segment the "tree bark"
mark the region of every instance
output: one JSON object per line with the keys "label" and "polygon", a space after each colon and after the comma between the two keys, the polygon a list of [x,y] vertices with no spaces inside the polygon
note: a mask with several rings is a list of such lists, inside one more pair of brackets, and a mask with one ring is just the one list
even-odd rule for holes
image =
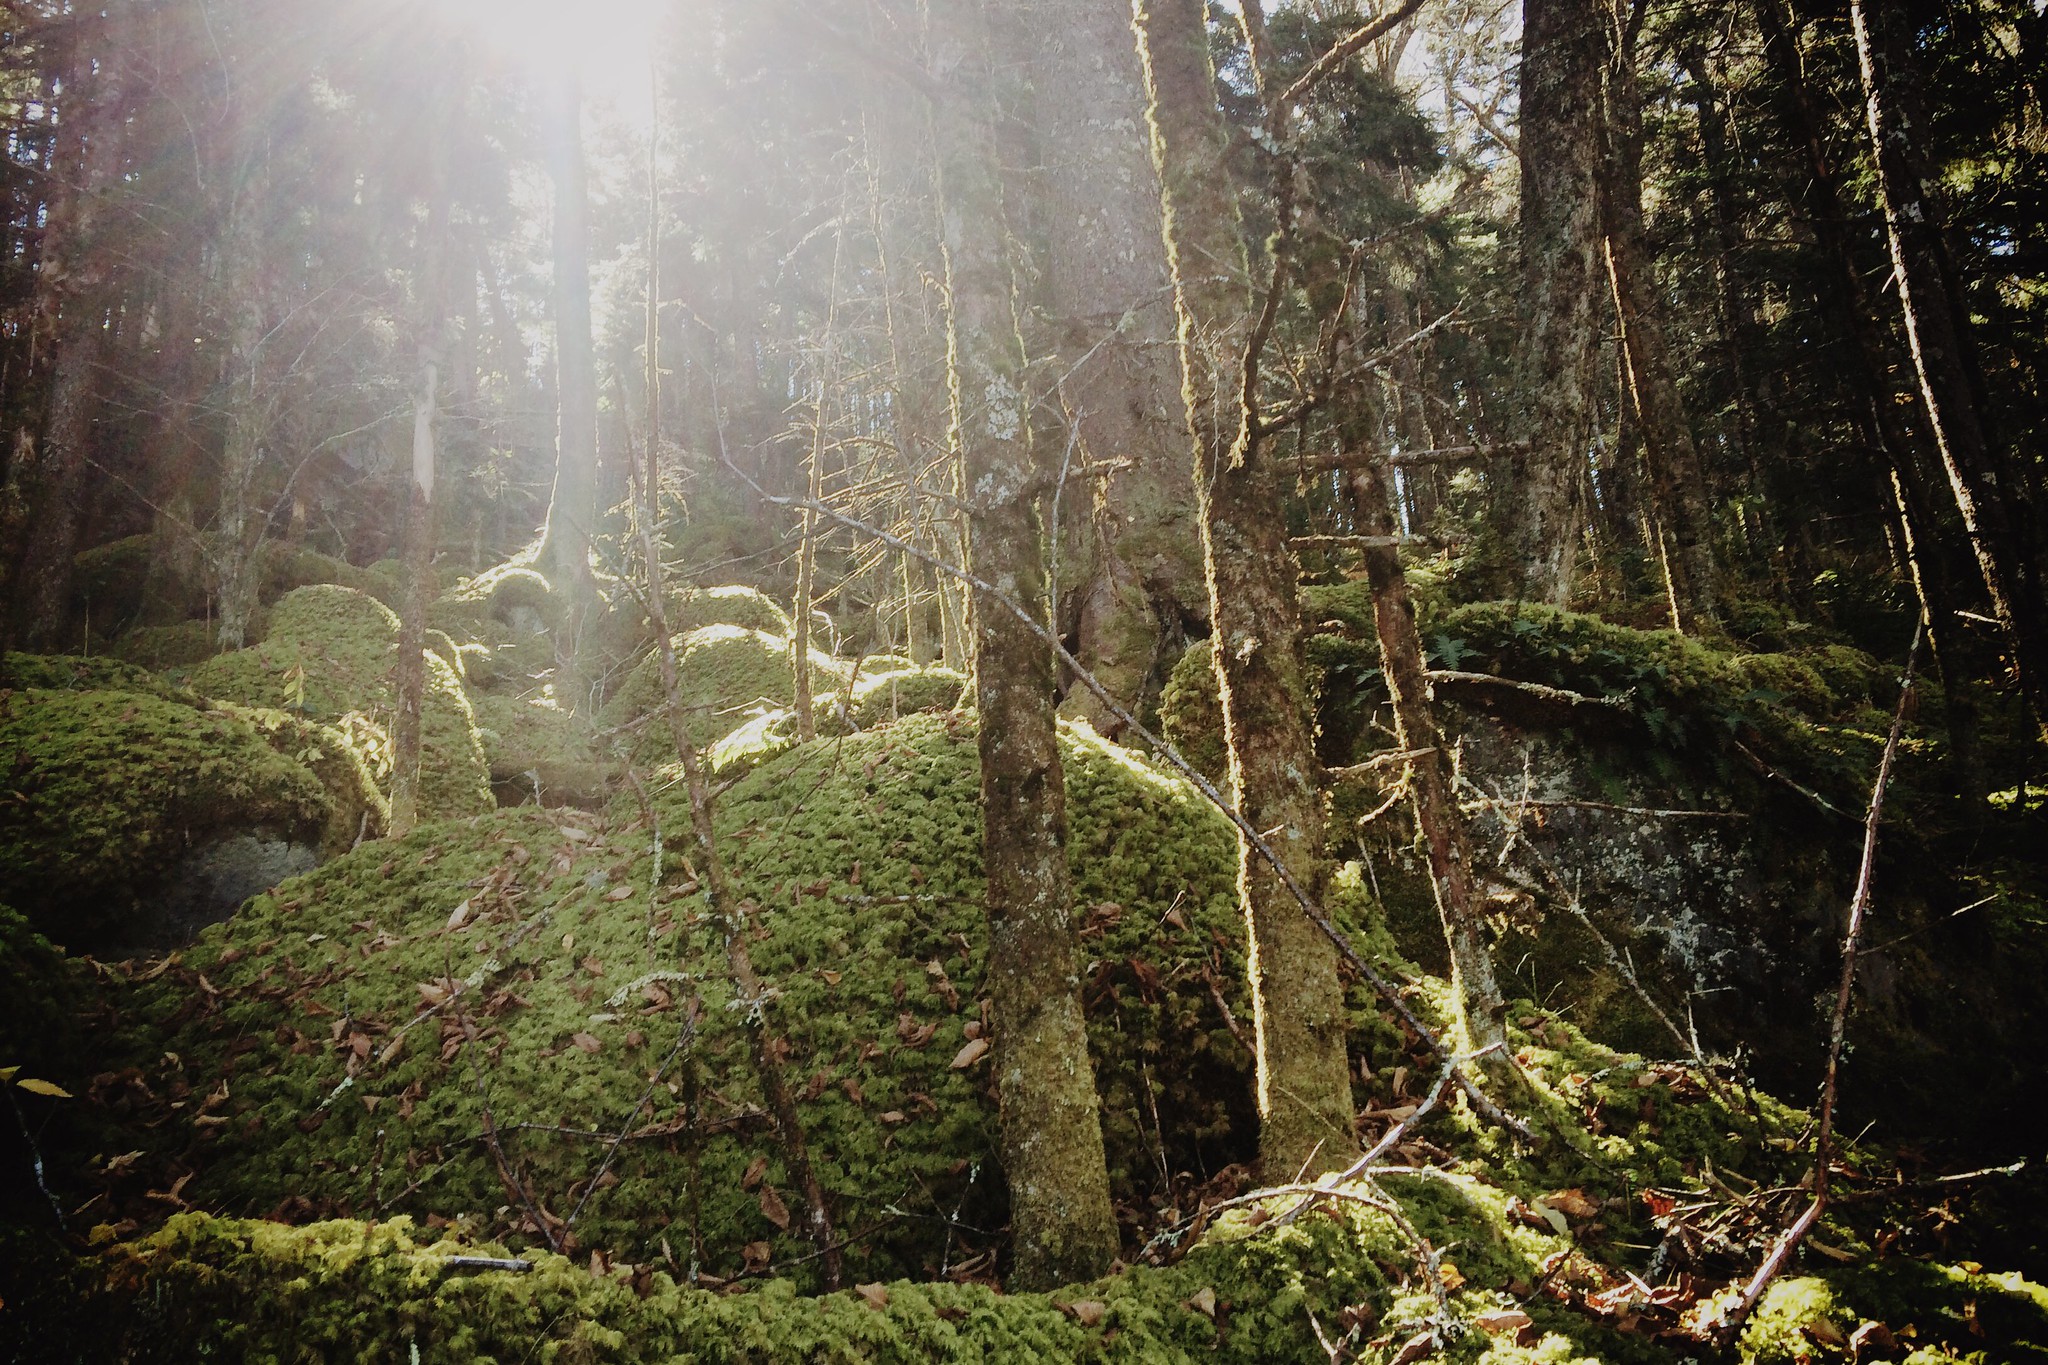
{"label": "tree bark", "polygon": [[[1162,187],[1163,235],[1175,291],[1186,435],[1192,450],[1217,672],[1234,790],[1243,813],[1315,898],[1328,883],[1322,805],[1302,661],[1297,583],[1299,571],[1279,501],[1279,480],[1265,467],[1244,383],[1244,352],[1253,340],[1249,269],[1213,78],[1202,0],[1138,0],[1133,10],[1145,72],[1152,153]],[[1356,1150],[1337,953],[1296,904],[1272,869],[1240,838],[1239,889],[1249,936],[1262,1160],[1271,1179],[1342,1167]]]}
{"label": "tree bark", "polygon": [[1657,497],[1672,629],[1686,633],[1719,620],[1720,575],[1709,538],[1710,505],[1702,465],[1673,371],[1661,299],[1643,229],[1641,160],[1643,140],[1641,96],[1633,50],[1634,32],[1631,27],[1608,62],[1599,203],[1607,267],[1618,319],[1629,394],[1639,421]]}
{"label": "tree bark", "polygon": [[[1207,618],[1192,478],[1180,424],[1171,285],[1160,229],[1160,196],[1155,172],[1138,130],[1145,114],[1142,74],[1130,32],[1128,7],[1099,0],[1038,0],[1026,11],[1033,35],[1028,51],[1038,155],[1033,187],[1045,246],[1043,294],[1051,325],[1050,347],[1063,378],[1058,397],[1078,438],[1075,460],[1105,471],[1093,478],[1074,473],[1061,490],[1060,521],[1079,534],[1063,537],[1062,553],[1080,552],[1058,585],[1077,656],[1127,710],[1136,712],[1158,691],[1187,623]],[[1076,687],[1063,706],[1113,736],[1119,727],[1091,693]]]}
{"label": "tree bark", "polygon": [[1579,489],[1592,429],[1597,343],[1596,290],[1601,268],[1598,220],[1598,115],[1603,51],[1602,18],[1597,0],[1525,0],[1520,84],[1521,248],[1517,385],[1522,411],[1519,436],[1529,444],[1522,478],[1497,488],[1497,515],[1520,594],[1562,607],[1569,601],[1584,515]]}
{"label": "tree bark", "polygon": [[[1104,1274],[1119,1248],[1080,994],[1063,786],[1054,712],[1056,674],[1046,645],[1006,610],[978,602],[973,619],[989,960],[1002,1156],[1011,1194],[1014,1286],[1039,1290]],[[982,0],[939,0],[931,6],[934,65],[951,98],[934,110],[948,298],[948,381],[953,437],[970,500],[969,569],[1016,601],[1043,611],[1049,602],[1040,513],[1049,480],[1034,451],[997,156],[998,63],[992,62]]]}
{"label": "tree bark", "polygon": [[1851,9],[1870,136],[1895,277],[1926,416],[1939,450],[1995,615],[2007,637],[2016,676],[2040,723],[2048,726],[2048,615],[2035,562],[2024,489],[1985,426],[1982,383],[1961,284],[1945,239],[1942,213],[1925,189],[1926,175],[1915,142],[1920,121],[1911,55],[1904,50],[1906,15],[1892,0],[1852,0]]}

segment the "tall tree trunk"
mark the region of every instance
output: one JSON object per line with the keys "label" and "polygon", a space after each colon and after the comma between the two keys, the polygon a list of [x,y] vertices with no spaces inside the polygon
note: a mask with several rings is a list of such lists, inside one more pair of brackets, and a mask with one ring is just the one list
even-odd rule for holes
{"label": "tall tree trunk", "polygon": [[[1036,219],[1045,226],[1044,301],[1052,317],[1051,345],[1064,378],[1058,396],[1079,438],[1076,457],[1101,473],[1069,476],[1059,518],[1079,531],[1062,549],[1082,552],[1059,586],[1079,659],[1127,709],[1135,712],[1159,689],[1185,623],[1207,618],[1192,478],[1178,412],[1179,377],[1172,352],[1174,322],[1156,175],[1143,141],[1131,134],[1144,120],[1144,90],[1127,7],[1102,0],[1037,0],[1010,22],[1029,22],[1033,121],[1039,142]],[[1063,707],[1113,736],[1117,725],[1089,691],[1075,687]]]}
{"label": "tall tree trunk", "polygon": [[1996,617],[2006,633],[2017,679],[2042,725],[2048,725],[2048,604],[2044,604],[2022,485],[1985,426],[1983,386],[1960,281],[1944,236],[1944,218],[1925,188],[1926,174],[1915,142],[1920,122],[1911,55],[1905,51],[1906,13],[1891,0],[1851,0],[1867,117],[1896,283],[1926,413]]}
{"label": "tall tree trunk", "polygon": [[1568,602],[1585,512],[1579,493],[1592,427],[1598,323],[1595,302],[1601,269],[1598,215],[1598,118],[1604,43],[1599,0],[1525,0],[1520,88],[1521,242],[1517,391],[1521,412],[1519,437],[1528,443],[1523,477],[1496,489],[1496,505],[1521,594],[1560,606]]}
{"label": "tall tree trunk", "polygon": [[[1328,883],[1324,818],[1302,660],[1296,562],[1279,502],[1280,479],[1264,467],[1243,383],[1243,350],[1252,340],[1253,301],[1243,283],[1249,271],[1213,76],[1202,0],[1138,0],[1133,9],[1145,68],[1151,145],[1162,188],[1164,238],[1175,291],[1184,403],[1193,458],[1217,673],[1234,791],[1242,811],[1312,896],[1320,897]],[[1338,956],[1254,848],[1240,838],[1239,889],[1249,934],[1262,1160],[1270,1178],[1341,1167],[1355,1149]]]}
{"label": "tall tree trunk", "polygon": [[1963,601],[1952,565],[1937,516],[1931,476],[1922,468],[1918,442],[1905,423],[1888,374],[1887,343],[1866,304],[1871,292],[1858,264],[1848,230],[1848,210],[1821,132],[1822,124],[1778,0],[1754,0],[1766,56],[1781,92],[1780,115],[1793,146],[1805,154],[1803,205],[1806,219],[1833,277],[1833,286],[1819,290],[1818,303],[1839,337],[1864,439],[1882,452],[1888,463],[1931,647],[1942,678],[1946,725],[1965,794],[1980,796],[1985,787],[1979,732],[1977,648],[1956,614]]}
{"label": "tall tree trunk", "polygon": [[126,113],[122,74],[126,59],[115,43],[129,7],[115,5],[95,21],[81,21],[74,35],[53,163],[55,190],[48,201],[38,275],[44,292],[37,305],[54,344],[47,421],[34,476],[36,496],[25,528],[29,541],[14,590],[21,636],[32,648],[56,649],[70,614],[73,563],[92,479],[92,445],[98,412],[97,379],[109,349],[107,272],[112,257],[102,241],[104,198],[120,181],[122,125]]}
{"label": "tall tree trunk", "polygon": [[1641,96],[1634,56],[1635,26],[1625,25],[1606,68],[1605,114],[1599,202],[1608,274],[1614,298],[1630,398],[1639,419],[1657,495],[1672,627],[1682,633],[1719,620],[1719,573],[1708,535],[1710,508],[1703,470],[1674,374],[1661,299],[1643,229],[1641,160],[1643,140]]}
{"label": "tall tree trunk", "polygon": [[583,706],[576,642],[595,600],[596,587],[590,563],[591,541],[597,514],[597,376],[592,328],[588,173],[582,138],[580,86],[569,76],[556,92],[548,139],[549,165],[554,191],[552,261],[556,364],[557,439],[555,480],[543,551],[565,605],[556,648],[558,664],[571,683],[559,691],[578,710]]}
{"label": "tall tree trunk", "polygon": [[[1011,1195],[1015,1285],[1036,1289],[1099,1276],[1116,1256],[1120,1240],[1110,1199],[1094,1077],[1088,1054],[1073,926],[1063,781],[1054,714],[1056,675],[1047,645],[1003,606],[983,600],[973,614],[989,952],[988,979],[995,1012],[995,1061],[1003,1160]],[[934,63],[952,98],[934,110],[948,295],[948,382],[954,440],[971,500],[968,566],[1034,613],[1049,607],[1040,513],[1049,480],[1034,451],[996,147],[998,63],[992,62],[982,0],[939,0],[931,6]]]}

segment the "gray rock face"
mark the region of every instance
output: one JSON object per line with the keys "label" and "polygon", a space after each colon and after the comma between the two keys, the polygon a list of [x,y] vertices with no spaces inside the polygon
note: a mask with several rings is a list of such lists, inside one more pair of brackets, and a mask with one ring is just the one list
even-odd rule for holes
{"label": "gray rock face", "polygon": [[163,891],[148,904],[133,926],[138,941],[128,947],[170,949],[189,943],[205,926],[229,918],[245,900],[271,889],[287,878],[311,871],[320,863],[317,848],[260,831],[235,833],[203,843],[186,855],[171,872]]}

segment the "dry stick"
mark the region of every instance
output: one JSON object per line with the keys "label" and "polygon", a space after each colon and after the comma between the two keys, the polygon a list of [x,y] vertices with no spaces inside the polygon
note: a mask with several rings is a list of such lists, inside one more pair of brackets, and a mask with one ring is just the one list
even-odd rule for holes
{"label": "dry stick", "polygon": [[[752,1061],[769,1111],[775,1119],[789,1173],[802,1192],[809,1235],[822,1261],[826,1288],[837,1291],[842,1281],[842,1264],[822,1186],[810,1161],[806,1140],[767,1019],[768,994],[754,969],[746,942],[750,924],[749,903],[733,896],[717,846],[709,782],[689,733],[679,693],[676,656],[668,625],[662,562],[656,527],[660,466],[658,434],[659,369],[654,346],[649,346],[648,443],[645,479],[635,479],[643,505],[639,520],[650,613],[655,629],[665,712],[684,773],[694,836],[702,860],[701,891],[713,920],[720,925],[728,966],[749,1038]],[[653,272],[658,256],[650,251],[650,293],[656,293]]]}
{"label": "dry stick", "polygon": [[1791,1227],[1786,1230],[1744,1290],[1719,1335],[1723,1347],[1733,1344],[1764,1294],[1828,1205],[1834,1114],[1841,1058],[1865,920],[1871,894],[1882,809],[1912,695],[1914,672],[1924,632],[1924,622],[1916,625],[1901,685],[1901,693],[1880,762],[1866,816],[1863,849],[1842,952],[1842,968],[1830,1028],[1829,1045],[1815,1143],[1812,1201]]}
{"label": "dry stick", "polygon": [[[1176,748],[1144,726],[1070,650],[1023,605],[988,581],[889,532],[822,502],[808,508],[850,530],[868,535],[958,581],[1022,621],[1127,732],[1133,734],[1220,812],[1261,859],[1274,869],[1276,877],[1310,922],[1334,945],[1345,960],[1430,1052],[1442,1058],[1455,1055],[1415,1012],[1388,978],[1365,960],[1298,881],[1261,832],[1206,777],[1192,767]],[[1528,1142],[1537,1141],[1533,1130],[1486,1095],[1460,1066],[1453,1076],[1478,1115]],[[770,493],[742,469],[727,453],[723,459],[728,469],[768,505],[790,508],[804,507],[806,499]]]}

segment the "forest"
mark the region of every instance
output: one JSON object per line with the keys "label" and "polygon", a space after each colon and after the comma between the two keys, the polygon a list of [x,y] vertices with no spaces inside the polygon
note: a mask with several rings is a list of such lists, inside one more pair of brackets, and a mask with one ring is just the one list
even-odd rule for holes
{"label": "forest", "polygon": [[2048,522],[2048,4],[2023,0],[0,0],[0,1361],[1303,1363],[2048,1362]]}

